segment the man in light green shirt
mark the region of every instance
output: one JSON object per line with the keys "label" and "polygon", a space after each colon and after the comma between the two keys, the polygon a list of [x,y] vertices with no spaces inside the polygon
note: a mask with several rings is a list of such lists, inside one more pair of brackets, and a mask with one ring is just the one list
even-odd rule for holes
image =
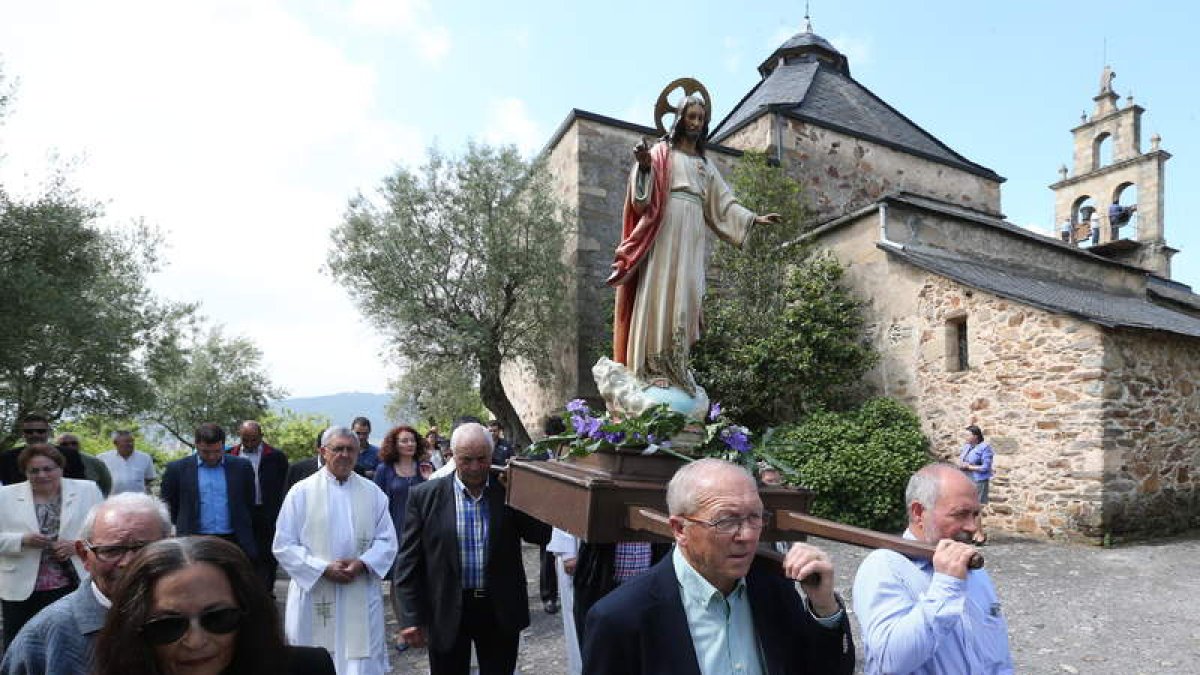
{"label": "man in light green shirt", "polygon": [[[852,673],[855,655],[845,614],[833,590],[833,567],[827,555],[815,547],[797,543],[788,553],[783,567],[788,578],[750,568],[766,518],[753,478],[736,464],[709,458],[683,466],[668,485],[667,500],[676,547],[672,556],[605,597],[589,611],[584,632],[583,674],[726,675],[731,674]],[[807,598],[800,597],[791,579],[800,579]]]}

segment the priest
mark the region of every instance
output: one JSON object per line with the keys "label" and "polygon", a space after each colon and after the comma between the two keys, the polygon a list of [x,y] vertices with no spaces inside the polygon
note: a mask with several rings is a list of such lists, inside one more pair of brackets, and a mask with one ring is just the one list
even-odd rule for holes
{"label": "priest", "polygon": [[388,499],[374,483],[353,473],[361,446],[352,430],[335,426],[324,433],[321,440],[322,469],[295,485],[282,504],[272,549],[275,556],[290,578],[285,618],[285,631],[289,644],[325,647],[333,656],[338,675],[381,675],[389,670],[385,639],[384,614],[379,581],[390,570],[397,551],[397,539],[388,508]]}

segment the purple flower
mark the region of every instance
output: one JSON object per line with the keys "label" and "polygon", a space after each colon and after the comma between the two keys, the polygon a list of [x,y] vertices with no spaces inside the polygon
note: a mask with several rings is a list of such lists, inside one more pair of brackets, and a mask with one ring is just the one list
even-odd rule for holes
{"label": "purple flower", "polygon": [[710,406],[709,415],[709,420],[714,420],[721,414],[722,410],[721,406],[719,402],[715,402]]}
{"label": "purple flower", "polygon": [[566,411],[573,413],[585,413],[590,412],[586,403],[583,399],[574,399],[566,404]]}
{"label": "purple flower", "polygon": [[649,444],[657,444],[658,442],[657,437],[653,434],[647,434],[646,439]]}
{"label": "purple flower", "polygon": [[601,425],[601,421],[585,414],[574,414],[571,419],[576,435],[583,437],[595,437],[596,433]]}
{"label": "purple flower", "polygon": [[600,432],[600,435],[608,442],[614,445],[621,443],[625,437],[625,432]]}
{"label": "purple flower", "polygon": [[752,447],[749,438],[747,430],[742,427],[730,426],[723,430],[720,435],[722,441],[731,448],[741,453],[745,453],[750,451]]}

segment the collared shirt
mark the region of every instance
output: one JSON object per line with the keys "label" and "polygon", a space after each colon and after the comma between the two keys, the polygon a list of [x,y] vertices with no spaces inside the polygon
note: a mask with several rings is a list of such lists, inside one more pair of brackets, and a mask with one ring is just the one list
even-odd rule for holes
{"label": "collared shirt", "polygon": [[128,458],[122,457],[116,449],[97,454],[97,458],[104,463],[112,478],[112,488],[110,494],[114,495],[124,492],[146,492],[146,482],[155,480],[156,474],[152,457],[145,452],[134,450]]}
{"label": "collared shirt", "polygon": [[[866,674],[899,672],[925,675],[982,674],[1006,674],[1014,670],[1008,643],[1008,631],[998,598],[987,572],[981,569],[969,571],[966,580],[934,572],[931,560],[911,560],[898,553],[880,549],[869,554],[860,566],[855,577],[853,596],[854,609],[861,622]],[[904,537],[915,539],[907,530]]]}
{"label": "collared shirt", "polygon": [[489,508],[486,496],[487,483],[478,498],[472,496],[455,472],[452,479],[454,483],[456,503],[456,524],[461,567],[461,583],[463,589],[486,589],[486,570],[489,527]]}
{"label": "collared shirt", "polygon": [[967,471],[972,480],[976,482],[990,480],[993,476],[993,462],[994,452],[991,446],[986,441],[973,445],[968,443],[960,450],[960,460],[970,465],[982,467],[977,471],[971,470]]}
{"label": "collared shirt", "polygon": [[651,566],[652,554],[650,542],[618,542],[615,547],[613,579],[618,582],[623,582],[646,571]]}
{"label": "collared shirt", "polygon": [[110,599],[105,596],[95,583],[94,580],[89,584],[94,597],[99,604],[106,609],[111,609],[112,603]]}
{"label": "collared shirt", "polygon": [[369,444],[361,450],[355,466],[355,470],[361,473],[366,472],[374,472],[379,462],[379,447]]}
{"label": "collared shirt", "polygon": [[259,469],[262,456],[263,445],[261,444],[254,448],[243,445],[241,448],[241,456],[251,462],[254,473],[255,479],[254,485],[255,489],[255,505],[262,505],[262,498],[261,487],[259,481]]}
{"label": "collared shirt", "polygon": [[196,457],[198,465],[197,473],[199,492],[200,512],[199,534],[232,534],[226,477],[224,467],[226,459],[223,455],[215,467],[209,467],[203,460],[197,453]]}
{"label": "collared shirt", "polygon": [[764,672],[763,664],[744,579],[739,579],[732,592],[727,597],[711,584],[688,563],[677,546],[672,554],[672,563],[680,587],[681,597],[700,671],[704,675],[758,675]]}

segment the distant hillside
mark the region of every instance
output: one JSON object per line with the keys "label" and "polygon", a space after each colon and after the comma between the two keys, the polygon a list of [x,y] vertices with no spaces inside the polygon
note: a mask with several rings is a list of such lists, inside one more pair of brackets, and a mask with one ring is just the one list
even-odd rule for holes
{"label": "distant hillside", "polygon": [[277,410],[286,408],[298,413],[312,413],[326,416],[336,425],[348,425],[356,416],[365,416],[372,421],[372,442],[378,443],[391,425],[385,414],[385,408],[391,397],[390,394],[359,393],[355,392],[312,397],[298,397],[279,400],[271,403],[271,408]]}

